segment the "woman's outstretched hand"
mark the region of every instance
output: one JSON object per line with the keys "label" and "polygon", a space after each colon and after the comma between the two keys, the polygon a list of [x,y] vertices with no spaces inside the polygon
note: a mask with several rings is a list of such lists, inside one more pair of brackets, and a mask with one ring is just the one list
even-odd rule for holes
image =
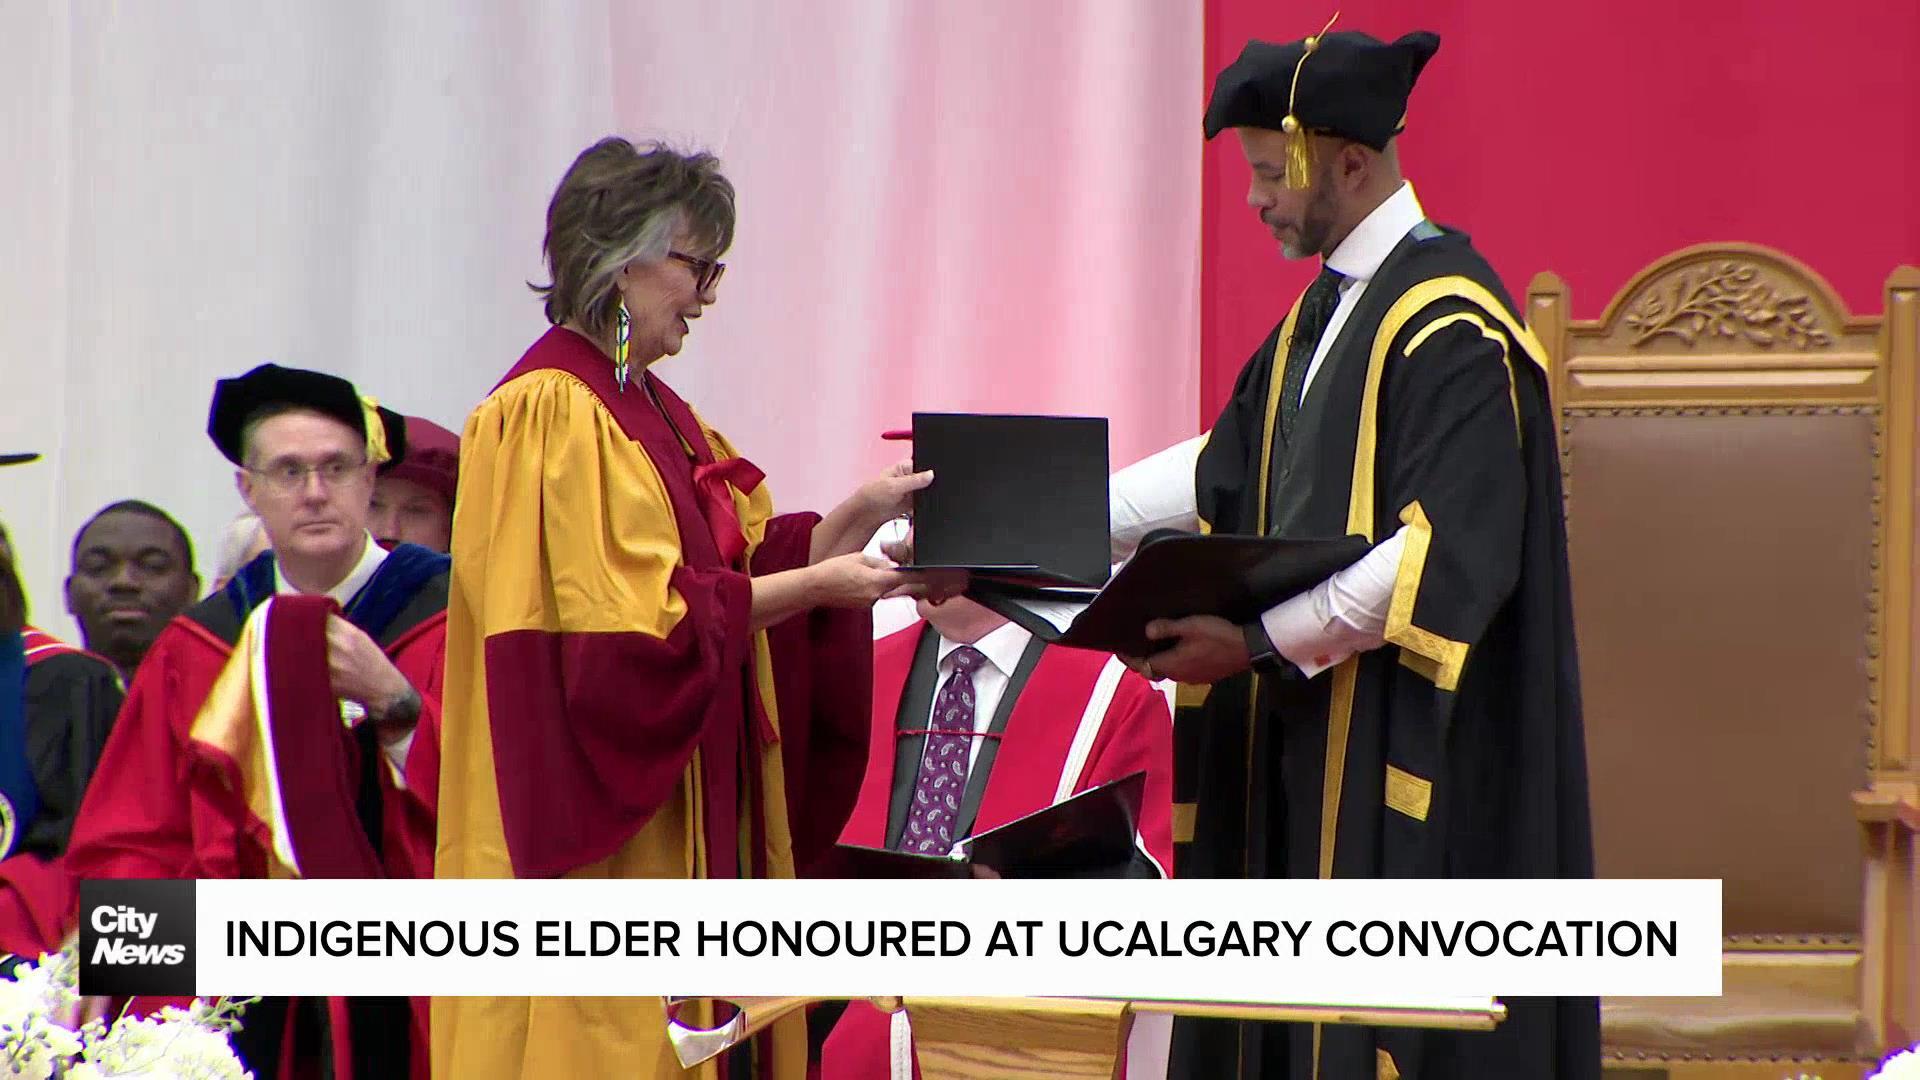
{"label": "woman's outstretched hand", "polygon": [[886,560],[856,552],[830,558],[810,568],[814,578],[811,591],[812,606],[847,608],[867,607],[881,600],[902,596],[941,602],[963,592],[967,584],[967,575],[958,571],[911,571],[898,569]]}
{"label": "woman's outstretched hand", "polygon": [[910,511],[913,494],[931,485],[935,476],[932,471],[914,472],[911,457],[897,462],[878,478],[867,483],[857,490],[852,498],[861,502],[872,526],[869,536],[888,520],[905,515]]}
{"label": "woman's outstretched hand", "polygon": [[935,477],[931,471],[914,472],[910,458],[898,461],[879,477],[862,485],[830,513],[814,528],[810,562],[819,563],[837,556],[862,551],[885,523],[909,513],[914,494],[930,485]]}

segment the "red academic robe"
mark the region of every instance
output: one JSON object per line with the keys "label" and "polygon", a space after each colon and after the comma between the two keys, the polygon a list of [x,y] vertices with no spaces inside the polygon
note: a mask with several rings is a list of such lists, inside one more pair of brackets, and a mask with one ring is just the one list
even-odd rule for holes
{"label": "red academic robe", "polygon": [[[223,598],[219,594],[169,623],[142,662],[83,801],[64,857],[52,860],[17,857],[0,864],[0,950],[30,957],[57,950],[75,933],[79,881],[98,878],[431,877],[444,643],[444,601],[427,617],[394,623],[384,651],[422,696],[422,710],[401,777],[389,766],[378,769],[382,827],[378,854],[359,825],[353,790],[360,773],[360,745],[344,727],[327,678],[324,626],[333,601],[317,597],[279,597],[266,618],[246,625],[231,643],[212,627],[235,630],[234,619],[204,614]],[[266,775],[251,707],[250,664],[231,661],[247,649],[256,626],[270,627],[265,642],[277,775]],[[343,998],[326,1002],[338,1077],[351,1078],[350,1009]],[[409,1076],[427,1079],[427,999],[414,999],[411,1010]],[[313,1063],[293,1059],[293,1038],[282,1038],[278,1079],[306,1076]],[[259,792],[268,783],[279,785],[288,817],[275,820]],[[142,1015],[182,999],[139,998],[129,1011]],[[297,859],[291,868],[275,853],[276,833]],[[281,1014],[290,1025],[296,1013],[290,1004]]]}
{"label": "red academic robe", "polygon": [[[1172,871],[1172,723],[1166,696],[1146,679],[1122,667],[1106,653],[1046,647],[1011,707],[982,792],[971,832],[978,833],[1035,812],[1073,794],[1145,770],[1146,778],[1138,844],[1145,861],[1164,878]],[[866,771],[856,805],[841,838],[843,843],[885,847],[895,787],[895,744],[902,700],[925,626],[916,624],[875,643],[873,724]],[[820,1073],[824,1080],[887,1080],[891,1075],[891,1017],[862,1002],[851,1003],[825,1042]]]}
{"label": "red academic robe", "polygon": [[21,630],[23,647],[27,662],[30,666],[51,658],[64,655],[77,655],[91,658],[102,663],[110,663],[103,658],[82,648],[57,638],[31,625],[26,625]]}

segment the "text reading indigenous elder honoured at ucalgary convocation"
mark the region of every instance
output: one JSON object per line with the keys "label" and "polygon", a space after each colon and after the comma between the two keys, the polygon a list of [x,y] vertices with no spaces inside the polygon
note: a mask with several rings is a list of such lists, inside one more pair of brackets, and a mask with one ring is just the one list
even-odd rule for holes
{"label": "text reading indigenous elder honoured at ucalgary convocation", "polygon": [[1678,921],[1529,920],[1315,921],[1307,920],[1166,921],[1150,920],[1002,920],[983,936],[961,922],[945,920],[700,920],[689,928],[671,920],[553,920],[522,925],[514,920],[311,921],[235,920],[225,925],[228,956],[436,957],[450,954],[535,957],[654,956],[928,957],[982,955],[1299,957],[1312,952],[1340,956],[1549,956],[1553,957],[1678,956]]}

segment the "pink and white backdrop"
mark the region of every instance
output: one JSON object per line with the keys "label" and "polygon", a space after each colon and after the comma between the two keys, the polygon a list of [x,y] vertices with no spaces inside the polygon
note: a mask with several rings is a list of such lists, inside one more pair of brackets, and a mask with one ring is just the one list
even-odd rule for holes
{"label": "pink and white backdrop", "polygon": [[39,623],[72,633],[58,594],[69,540],[89,512],[116,498],[144,497],[174,512],[195,535],[202,574],[212,571],[219,528],[239,507],[226,466],[202,434],[212,381],[267,360],[338,371],[391,405],[455,428],[544,325],[532,294],[546,197],[575,152],[603,133],[662,138],[719,152],[740,191],[740,227],[719,302],[663,373],[768,472],[780,505],[823,507],[901,451],[876,437],[918,409],[1022,410],[1110,416],[1116,464],[1193,433],[1198,409],[1199,107],[1204,88],[1201,5],[1153,0],[894,2],[889,0],[657,3],[414,0],[293,5],[107,2],[0,7],[0,306],[0,449],[39,449],[43,462],[0,471],[0,515],[14,535]]}
{"label": "pink and white backdrop", "polygon": [[[719,152],[740,189],[740,229],[720,301],[663,373],[768,472],[781,506],[823,507],[900,451],[876,437],[920,408],[1066,412],[1110,416],[1115,464],[1199,431],[1312,267],[1282,262],[1243,200],[1248,173],[1230,138],[1202,145],[1199,119],[1208,82],[1252,34],[1280,41],[1318,29],[1336,5],[1282,0],[373,0],[250,6],[220,0],[0,3],[0,449],[40,449],[43,463],[0,471],[0,518],[13,530],[42,625],[69,633],[57,593],[68,541],[87,513],[113,499],[139,495],[176,512],[201,542],[207,570],[219,527],[238,507],[227,468],[201,434],[212,381],[267,359],[342,372],[388,403],[455,427],[544,325],[532,296],[545,200],[572,155],[602,133],[663,137]],[[1422,80],[1403,154],[1430,214],[1470,229],[1517,293],[1539,269],[1556,269],[1576,288],[1576,313],[1591,318],[1630,272],[1666,251],[1706,239],[1772,243],[1814,265],[1857,310],[1872,311],[1893,265],[1920,260],[1920,5],[1911,0],[1578,0],[1341,0],[1341,26],[1389,38],[1419,25],[1445,41]]]}

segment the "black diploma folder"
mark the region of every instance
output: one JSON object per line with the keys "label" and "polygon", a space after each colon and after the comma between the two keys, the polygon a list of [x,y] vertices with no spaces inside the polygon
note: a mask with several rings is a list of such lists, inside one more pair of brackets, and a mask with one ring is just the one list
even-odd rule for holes
{"label": "black diploma folder", "polygon": [[935,483],[914,495],[914,562],[907,569],[956,569],[1009,576],[1039,584],[1097,586],[1109,575],[1108,426],[1105,418],[982,414],[915,413],[913,417],[914,468],[935,473]]}
{"label": "black diploma folder", "polygon": [[1048,643],[1145,657],[1167,644],[1146,639],[1145,624],[1156,619],[1212,614],[1237,624],[1249,623],[1271,606],[1309,589],[1363,557],[1372,545],[1361,535],[1322,539],[1196,534],[1163,529],[1147,535],[1134,556],[1102,588],[1042,587],[1021,579],[985,573],[973,577],[966,596],[1012,620]]}
{"label": "black diploma folder", "polygon": [[962,841],[963,855],[919,854],[855,845],[838,846],[848,872],[852,877],[893,878],[971,878],[973,863],[990,868],[1004,878],[1042,878],[1092,875],[1121,869],[1132,858],[1144,794],[1144,770],[1074,795],[1060,802]]}

